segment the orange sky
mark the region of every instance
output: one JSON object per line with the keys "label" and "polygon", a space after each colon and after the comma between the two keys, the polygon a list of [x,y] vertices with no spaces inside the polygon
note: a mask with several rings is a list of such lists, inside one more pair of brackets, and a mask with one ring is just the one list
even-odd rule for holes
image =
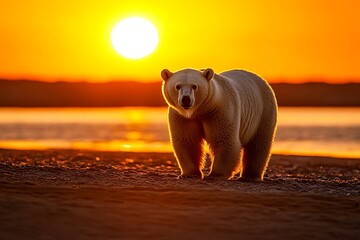
{"label": "orange sky", "polygon": [[[160,80],[159,73],[163,67],[172,70],[188,67],[198,68],[211,67],[217,72],[234,68],[244,68],[255,72],[270,80],[285,79],[296,81],[315,78],[328,79],[333,82],[360,81],[360,0],[343,0],[253,1],[249,0],[159,1],[154,0],[126,1],[118,0],[84,1],[63,0],[47,1],[36,0],[28,1],[2,1],[0,9],[0,78],[16,79],[21,78],[45,80],[51,81],[62,80],[76,81],[81,80],[98,81],[121,80]],[[148,19],[157,27],[159,34],[159,44],[154,53],[142,59],[130,60],[119,55],[111,46],[110,32],[119,20],[131,16],[140,16]]]}

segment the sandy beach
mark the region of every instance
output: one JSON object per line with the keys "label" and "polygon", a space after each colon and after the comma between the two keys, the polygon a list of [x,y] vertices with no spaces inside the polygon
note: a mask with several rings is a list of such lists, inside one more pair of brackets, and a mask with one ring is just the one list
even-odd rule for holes
{"label": "sandy beach", "polygon": [[276,155],[272,158],[263,183],[245,183],[237,181],[204,181],[191,179],[177,180],[179,170],[172,153],[139,153],[60,150],[36,151],[0,150],[0,239],[191,239],[360,239],[360,159],[345,159],[322,157],[288,156]]}

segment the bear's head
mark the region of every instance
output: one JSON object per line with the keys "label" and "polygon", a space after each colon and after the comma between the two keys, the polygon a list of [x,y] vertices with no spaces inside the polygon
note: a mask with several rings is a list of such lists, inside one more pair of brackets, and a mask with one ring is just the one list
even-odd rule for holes
{"label": "bear's head", "polygon": [[164,97],[169,106],[173,108],[178,112],[185,117],[190,118],[199,106],[201,106],[204,101],[207,97],[209,92],[210,82],[214,75],[214,70],[208,68],[200,71],[192,69],[186,69],[178,71],[173,73],[166,69],[162,70],[161,75],[162,79],[164,80],[162,89]]}

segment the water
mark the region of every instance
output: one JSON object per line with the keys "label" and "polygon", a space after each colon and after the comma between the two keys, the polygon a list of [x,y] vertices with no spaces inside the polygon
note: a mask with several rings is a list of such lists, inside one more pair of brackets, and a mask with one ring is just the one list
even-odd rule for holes
{"label": "water", "polygon": [[[169,141],[166,118],[167,108],[37,108],[0,108],[0,148],[25,149],[41,149],[56,148],[87,149],[111,151],[143,151],[166,152],[172,151]],[[279,108],[279,125],[275,143],[273,149],[273,153],[288,154],[315,155],[360,158],[360,108]]]}

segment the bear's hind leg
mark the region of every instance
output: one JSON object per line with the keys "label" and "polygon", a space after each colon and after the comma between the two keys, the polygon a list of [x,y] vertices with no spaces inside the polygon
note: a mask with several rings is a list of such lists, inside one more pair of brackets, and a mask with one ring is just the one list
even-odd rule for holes
{"label": "bear's hind leg", "polygon": [[259,126],[259,130],[258,130],[256,135],[252,139],[251,141],[244,146],[244,151],[242,161],[242,171],[240,181],[248,181],[255,182],[262,181],[265,172],[270,158],[270,154],[275,128],[274,126],[269,126],[263,123],[263,126]]}

